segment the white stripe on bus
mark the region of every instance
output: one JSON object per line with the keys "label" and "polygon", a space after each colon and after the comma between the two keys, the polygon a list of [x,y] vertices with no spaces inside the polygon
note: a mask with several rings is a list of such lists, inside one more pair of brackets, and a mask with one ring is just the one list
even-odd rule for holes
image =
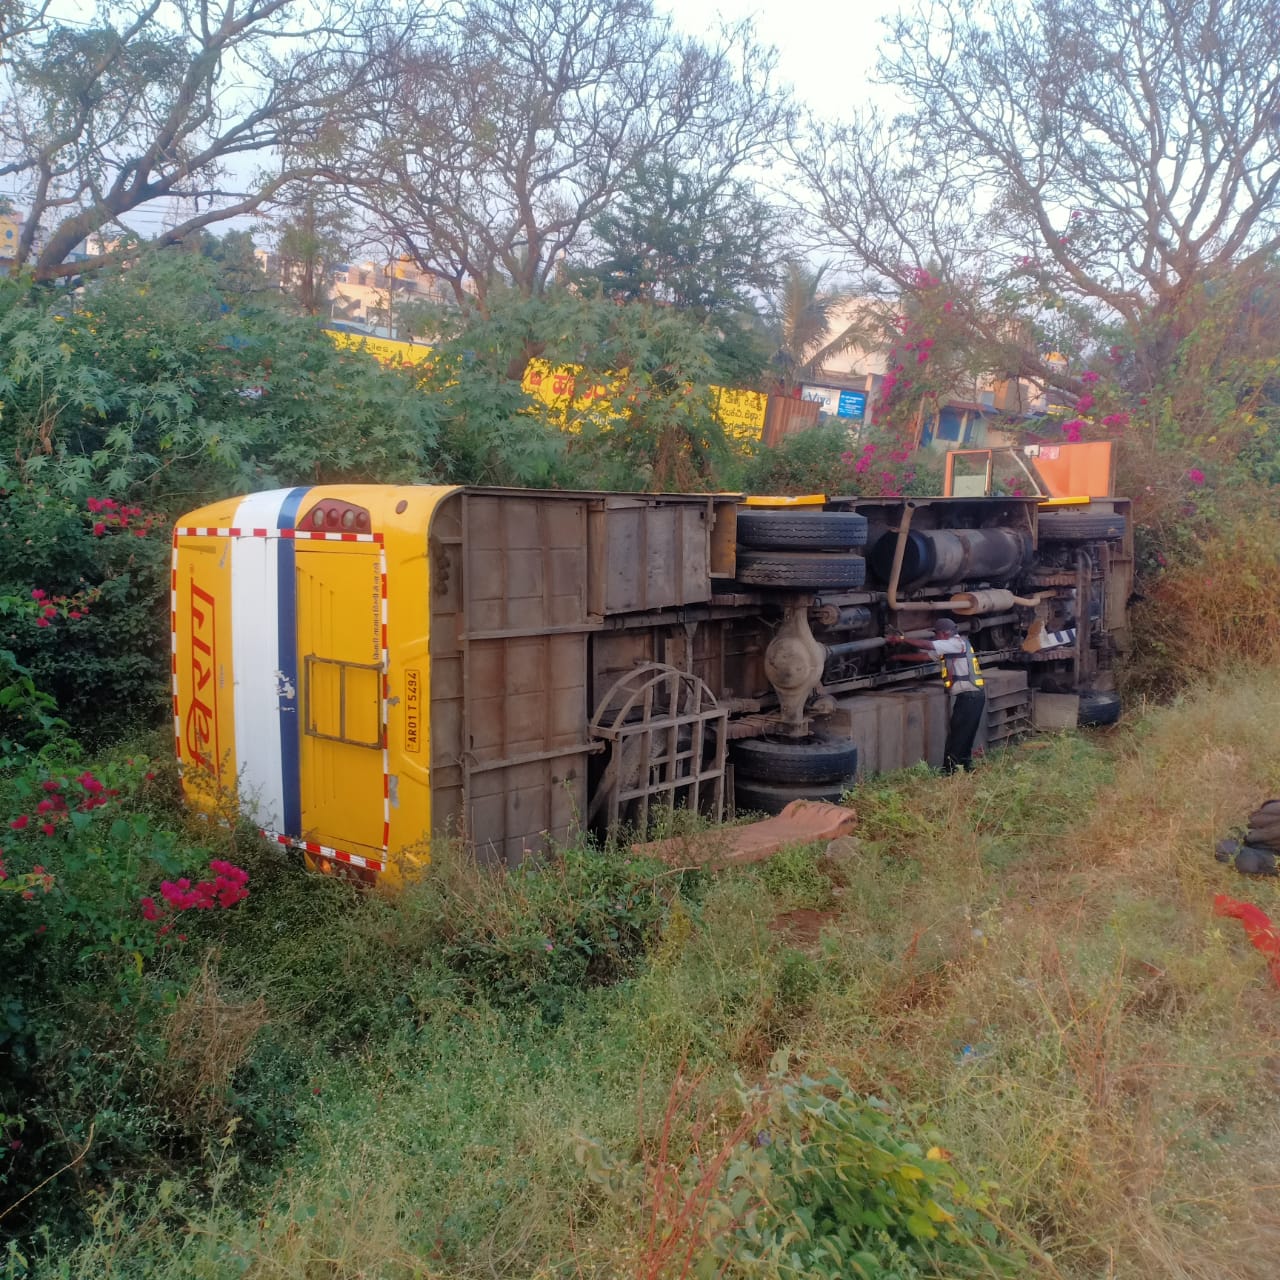
{"label": "white stripe on bus", "polygon": [[[277,830],[284,829],[284,787],[281,755],[279,701],[278,557],[272,539],[244,537],[231,539],[231,606],[237,787],[242,811],[261,827]],[[240,529],[273,528],[290,490],[279,490],[248,496],[239,503],[232,525]]]}

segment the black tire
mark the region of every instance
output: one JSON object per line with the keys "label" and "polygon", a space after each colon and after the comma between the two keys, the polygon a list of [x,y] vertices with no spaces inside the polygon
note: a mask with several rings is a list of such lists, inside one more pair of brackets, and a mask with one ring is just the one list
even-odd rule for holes
{"label": "black tire", "polygon": [[785,550],[841,550],[866,545],[868,533],[868,522],[864,516],[850,512],[833,512],[781,513],[741,510],[737,518],[737,538],[740,545],[751,548]]}
{"label": "black tire", "polygon": [[773,785],[753,780],[743,779],[735,783],[735,802],[737,813],[760,812],[772,815],[780,813],[792,800],[803,799],[840,803],[844,792],[854,786],[853,778],[849,778],[836,783],[818,783],[785,785]]}
{"label": "black tire", "polygon": [[850,589],[862,586],[865,581],[865,561],[859,556],[850,553],[834,554],[744,550],[737,553],[736,580],[744,585],[794,589],[812,588],[821,589]]}
{"label": "black tire", "polygon": [[1113,692],[1094,692],[1083,692],[1079,696],[1079,706],[1078,725],[1083,726],[1093,726],[1097,727],[1115,724],[1119,719],[1121,711],[1121,701],[1119,695]]}
{"label": "black tire", "polygon": [[1126,531],[1126,517],[1120,514],[1110,513],[1057,511],[1040,513],[1038,521],[1040,539],[1064,542],[1112,541],[1122,539]]}
{"label": "black tire", "polygon": [[834,739],[810,739],[806,741],[780,741],[758,738],[738,740],[731,745],[731,752],[737,776],[780,784],[837,782],[854,775],[857,769],[858,757],[857,747],[851,742]]}

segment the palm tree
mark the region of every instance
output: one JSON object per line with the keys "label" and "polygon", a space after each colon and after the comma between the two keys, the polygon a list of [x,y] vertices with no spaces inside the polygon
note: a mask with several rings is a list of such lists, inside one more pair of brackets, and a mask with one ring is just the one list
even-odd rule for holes
{"label": "palm tree", "polygon": [[776,351],[771,361],[778,380],[786,394],[793,394],[801,382],[819,377],[825,361],[855,347],[871,347],[876,339],[867,318],[860,316],[834,333],[839,309],[851,300],[848,294],[822,290],[822,283],[830,265],[825,263],[813,268],[800,260],[791,260],[786,265],[784,277],[773,307],[772,328]]}

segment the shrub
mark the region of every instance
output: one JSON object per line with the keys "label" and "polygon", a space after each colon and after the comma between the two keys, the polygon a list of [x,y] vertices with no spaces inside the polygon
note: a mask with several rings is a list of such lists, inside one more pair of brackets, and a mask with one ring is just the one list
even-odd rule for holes
{"label": "shrub", "polygon": [[[193,964],[182,953],[188,911],[193,917],[221,910],[247,895],[244,872],[158,828],[142,807],[155,776],[145,760],[137,759],[70,775],[33,764],[10,779],[2,792],[7,816],[0,833],[0,958],[5,974],[0,1111],[6,1117],[8,1141],[0,1151],[0,1183],[13,1203],[78,1153],[90,1171],[152,1170],[180,1145],[200,1145],[214,1100],[207,1045],[197,1053],[190,1043]],[[34,1197],[27,1208],[34,1212],[44,1207]],[[200,1107],[179,1106],[197,1096]]]}
{"label": "shrub", "polygon": [[720,1276],[754,1280],[922,1280],[929,1276],[1009,1276],[1025,1274],[1026,1260],[999,1222],[995,1184],[970,1185],[953,1165],[951,1154],[925,1137],[899,1108],[854,1092],[840,1075],[789,1080],[782,1073],[787,1055],[780,1053],[768,1084],[740,1093],[741,1117],[734,1125],[699,1112],[695,1090],[677,1075],[655,1140],[644,1140],[639,1162],[615,1159],[600,1143],[580,1138],[576,1152],[589,1177],[627,1207],[644,1231],[636,1275]]}
{"label": "shrub", "polygon": [[157,720],[167,705],[168,600],[170,547],[167,525],[152,513],[108,499],[71,500],[34,483],[0,491],[0,602],[0,648],[7,649],[41,694],[52,698],[77,735],[91,745]]}

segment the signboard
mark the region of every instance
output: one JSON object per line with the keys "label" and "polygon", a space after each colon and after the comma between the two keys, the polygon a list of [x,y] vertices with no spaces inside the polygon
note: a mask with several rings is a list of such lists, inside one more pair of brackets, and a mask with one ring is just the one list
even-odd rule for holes
{"label": "signboard", "polygon": [[862,419],[866,413],[866,392],[806,385],[802,389],[802,398],[819,404],[821,411],[829,416],[850,419]]}

